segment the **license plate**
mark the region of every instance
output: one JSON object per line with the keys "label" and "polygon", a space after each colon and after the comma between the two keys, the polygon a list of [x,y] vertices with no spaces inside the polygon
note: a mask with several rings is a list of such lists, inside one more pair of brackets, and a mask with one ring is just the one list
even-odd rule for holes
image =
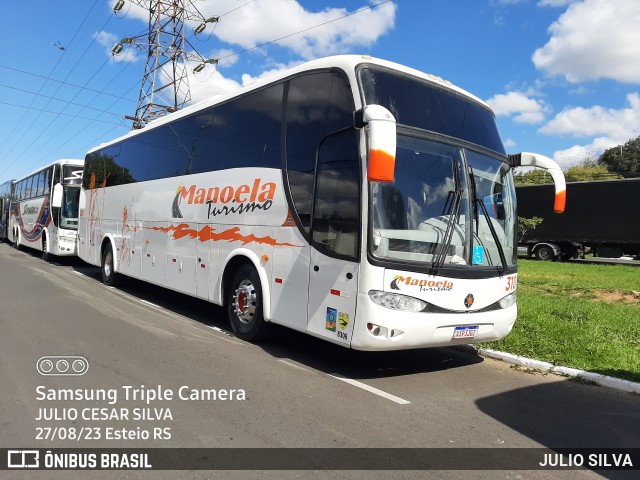
{"label": "license plate", "polygon": [[457,326],[454,330],[453,338],[472,338],[476,336],[478,332],[479,328],[478,326]]}

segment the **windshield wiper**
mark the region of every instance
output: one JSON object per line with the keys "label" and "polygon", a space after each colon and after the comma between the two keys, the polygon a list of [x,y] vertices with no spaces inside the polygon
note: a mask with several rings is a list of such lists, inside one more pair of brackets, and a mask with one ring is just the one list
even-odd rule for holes
{"label": "windshield wiper", "polygon": [[451,205],[450,212],[443,240],[437,253],[432,261],[429,273],[436,276],[440,268],[445,263],[447,252],[451,243],[454,231],[454,225],[459,213],[463,192],[461,185],[460,174],[459,170],[460,166],[458,162],[454,171],[455,190]]}
{"label": "windshield wiper", "polygon": [[[473,198],[476,205],[480,205],[480,209],[483,213],[483,215],[486,220],[493,239],[498,250],[501,264],[496,266],[500,275],[501,275],[507,265],[506,259],[502,245],[498,237],[494,227],[483,200],[477,197],[475,186],[475,180],[472,167],[469,167],[469,175],[473,190]],[[479,220],[477,214],[478,207],[476,206],[476,227],[479,231]]]}

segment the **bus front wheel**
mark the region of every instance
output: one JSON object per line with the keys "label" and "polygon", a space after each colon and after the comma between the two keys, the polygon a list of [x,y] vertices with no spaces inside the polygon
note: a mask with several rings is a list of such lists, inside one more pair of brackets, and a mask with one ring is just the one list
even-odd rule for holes
{"label": "bus front wheel", "polygon": [[46,234],[43,234],[42,239],[42,259],[46,262],[50,261],[50,256],[48,250],[48,239]]}
{"label": "bus front wheel", "polygon": [[257,340],[263,336],[265,328],[265,324],[263,316],[263,302],[261,285],[258,274],[253,266],[247,265],[242,265],[234,276],[227,293],[227,309],[231,327],[237,337],[246,341],[252,341]]}
{"label": "bus front wheel", "polygon": [[110,244],[107,244],[103,251],[101,264],[102,278],[103,283],[108,286],[114,286],[117,282],[117,275],[114,269],[114,261],[112,248]]}
{"label": "bus front wheel", "polygon": [[20,250],[21,247],[19,235],[19,230],[16,229],[14,233],[13,241],[13,245],[16,250]]}

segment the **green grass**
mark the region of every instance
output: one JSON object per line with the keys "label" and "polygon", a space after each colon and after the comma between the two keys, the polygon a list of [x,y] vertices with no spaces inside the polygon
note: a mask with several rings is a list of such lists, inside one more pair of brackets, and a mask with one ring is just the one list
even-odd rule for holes
{"label": "green grass", "polygon": [[483,348],[489,348],[565,366],[603,374],[633,381],[640,382],[640,268],[621,265],[599,265],[547,262],[524,260],[519,262],[518,287],[518,320],[511,334],[500,341],[482,344]]}

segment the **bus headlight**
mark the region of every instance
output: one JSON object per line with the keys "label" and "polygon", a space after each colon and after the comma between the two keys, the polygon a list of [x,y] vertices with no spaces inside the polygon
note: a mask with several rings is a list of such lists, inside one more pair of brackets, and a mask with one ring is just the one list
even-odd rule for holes
{"label": "bus headlight", "polygon": [[426,309],[427,303],[417,298],[399,294],[375,290],[371,290],[368,294],[372,301],[377,304],[386,308],[394,310],[417,312]]}
{"label": "bus headlight", "polygon": [[510,294],[504,297],[498,302],[499,306],[503,309],[509,308],[510,307],[516,303],[516,293],[515,291]]}
{"label": "bus headlight", "polygon": [[68,242],[75,242],[76,238],[75,234],[73,235],[60,235],[59,238],[60,240]]}

